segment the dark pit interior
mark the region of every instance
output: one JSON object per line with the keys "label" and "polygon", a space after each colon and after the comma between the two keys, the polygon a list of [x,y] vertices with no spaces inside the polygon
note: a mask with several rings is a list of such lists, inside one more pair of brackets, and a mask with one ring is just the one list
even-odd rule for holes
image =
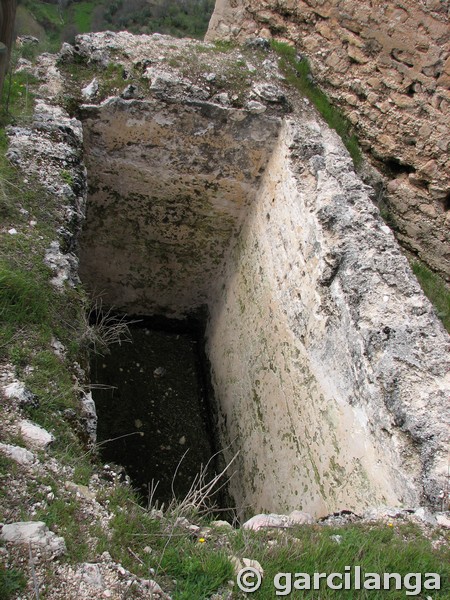
{"label": "dark pit interior", "polygon": [[[133,485],[140,493],[145,504],[151,495],[152,503],[167,503],[175,497],[179,499],[186,495],[202,467],[208,463],[216,451],[212,433],[210,403],[211,388],[208,381],[209,374],[203,349],[203,327],[197,319],[171,320],[166,318],[134,317],[140,321],[129,326],[131,340],[110,346],[110,354],[93,357],[91,363],[91,378],[98,417],[98,439],[103,460],[123,466]],[[214,474],[216,465],[214,458],[210,464],[209,473]],[[221,499],[215,498],[216,505]]]}

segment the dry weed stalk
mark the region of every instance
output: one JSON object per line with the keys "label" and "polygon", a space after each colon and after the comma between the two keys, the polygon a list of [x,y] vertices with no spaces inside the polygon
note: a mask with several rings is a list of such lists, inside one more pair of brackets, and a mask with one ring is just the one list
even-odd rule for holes
{"label": "dry weed stalk", "polygon": [[105,309],[101,299],[95,299],[92,304],[89,311],[85,316],[85,321],[83,329],[83,341],[95,354],[104,355],[109,353],[109,347],[114,344],[120,345],[124,342],[132,342],[129,325],[139,322],[139,320],[128,320],[126,316],[122,315],[117,315],[112,307]]}
{"label": "dry weed stalk", "polygon": [[193,512],[200,513],[209,512],[208,501],[228,484],[230,480],[233,476],[234,472],[218,485],[222,479],[240,454],[238,450],[232,458],[220,473],[215,475],[208,481],[208,470],[211,463],[222,451],[218,452],[211,456],[206,465],[202,465],[199,472],[195,477],[188,492],[181,501],[175,498],[174,483],[178,471],[188,451],[188,449],[183,455],[178,464],[172,479],[172,489],[173,499],[169,505],[168,510],[179,516],[189,514]]}

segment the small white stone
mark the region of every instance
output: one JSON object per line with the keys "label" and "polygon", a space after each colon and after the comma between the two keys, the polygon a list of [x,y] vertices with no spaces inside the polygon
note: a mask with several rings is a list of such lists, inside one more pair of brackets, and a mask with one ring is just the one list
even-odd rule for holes
{"label": "small white stone", "polygon": [[96,95],[98,91],[99,87],[98,81],[95,77],[86,87],[81,90],[82,97],[86,100],[92,100]]}
{"label": "small white stone", "polygon": [[443,514],[437,514],[436,516],[436,520],[439,525],[446,528],[450,528],[450,518]]}
{"label": "small white stone", "polygon": [[251,568],[258,572],[263,576],[264,574],[264,570],[261,565],[257,560],[247,559],[249,558],[243,558],[242,561],[245,567]]}
{"label": "small white stone", "polygon": [[5,387],[4,390],[5,395],[8,399],[12,399],[21,401],[24,396],[25,392],[25,387],[23,383],[19,381],[14,381],[14,382]]}
{"label": "small white stone", "polygon": [[0,443],[0,451],[13,460],[22,465],[29,465],[34,463],[36,459],[33,453],[24,448],[16,446]]}
{"label": "small white stone", "polygon": [[211,521],[210,525],[212,528],[216,528],[218,529],[220,528],[229,530],[233,530],[232,526],[229,522],[222,520]]}
{"label": "small white stone", "polygon": [[256,101],[250,101],[246,104],[246,108],[250,113],[255,114],[259,114],[263,113],[268,109],[265,105],[260,102]]}
{"label": "small white stone", "polygon": [[98,588],[103,588],[104,584],[99,565],[92,563],[85,563],[82,565],[83,571],[82,576],[82,580],[91,586]]}
{"label": "small white stone", "polygon": [[45,523],[38,521],[31,521],[29,522],[18,522],[4,525],[1,531],[0,538],[5,541],[20,545],[26,545],[31,544],[36,547],[45,554],[54,557],[59,556],[67,551],[64,539],[49,530]]}
{"label": "small white stone", "polygon": [[21,434],[25,440],[31,445],[40,448],[47,448],[55,439],[53,435],[41,427],[27,420],[22,420],[19,425]]}

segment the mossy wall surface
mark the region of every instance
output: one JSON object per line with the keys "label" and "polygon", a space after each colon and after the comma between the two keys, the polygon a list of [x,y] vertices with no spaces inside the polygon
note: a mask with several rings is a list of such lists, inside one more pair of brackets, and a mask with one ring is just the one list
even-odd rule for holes
{"label": "mossy wall surface", "polygon": [[203,103],[196,105],[176,105],[160,100],[125,102],[117,99],[91,111],[83,121],[89,185],[89,197],[86,224],[81,242],[81,277],[94,294],[102,294],[104,301],[126,312],[180,316],[205,304],[231,242],[253,200],[279,126],[279,121],[247,114],[242,120],[235,120],[233,111]]}

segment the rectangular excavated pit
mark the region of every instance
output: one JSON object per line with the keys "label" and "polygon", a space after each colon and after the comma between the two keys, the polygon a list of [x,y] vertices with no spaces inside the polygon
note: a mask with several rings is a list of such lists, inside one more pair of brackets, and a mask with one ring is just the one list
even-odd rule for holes
{"label": "rectangular excavated pit", "polygon": [[[425,406],[437,424],[445,383],[433,380],[426,364],[443,378],[442,352],[428,346],[416,359],[424,324],[440,339],[440,332],[393,238],[380,219],[337,136],[305,112],[284,120],[199,102],[177,102],[156,96],[144,101],[107,100],[102,106],[84,108],[83,121],[89,188],[87,218],[81,242],[80,271],[84,284],[107,305],[129,314],[163,315],[180,319],[207,304],[206,352],[211,368],[218,436],[227,461],[239,451],[229,490],[240,512],[305,510],[319,516],[344,508],[359,511],[374,505],[420,504],[424,487],[431,498],[447,461],[441,442],[429,449],[414,422]],[[437,428],[436,440],[443,438]]]}
{"label": "rectangular excavated pit", "polygon": [[[98,436],[104,459],[123,465],[144,496],[152,480],[160,482],[154,498],[164,501],[170,500],[174,491],[178,497],[187,492],[193,479],[217,449],[216,420],[211,418],[208,405],[212,404],[209,367],[205,370],[204,336],[197,333],[192,339],[192,314],[198,315],[220,288],[227,256],[234,245],[256,194],[280,126],[279,118],[243,114],[206,103],[180,105],[155,99],[143,102],[125,102],[117,98],[100,108],[86,109],[83,123],[89,190],[86,220],[80,245],[80,273],[83,282],[95,297],[101,296],[103,304],[129,314],[158,316],[157,322],[171,326],[154,331],[155,318],[145,321],[147,325],[132,328],[133,343],[112,347],[110,356],[94,359],[92,377],[94,384],[112,386],[117,389],[93,389],[98,412]],[[216,472],[221,456],[211,462],[210,474]],[[177,465],[187,448],[189,450],[178,470]],[[118,437],[117,441],[104,443],[107,439]],[[201,323],[204,331],[207,310]],[[164,375],[159,377],[158,368],[164,369]]]}

